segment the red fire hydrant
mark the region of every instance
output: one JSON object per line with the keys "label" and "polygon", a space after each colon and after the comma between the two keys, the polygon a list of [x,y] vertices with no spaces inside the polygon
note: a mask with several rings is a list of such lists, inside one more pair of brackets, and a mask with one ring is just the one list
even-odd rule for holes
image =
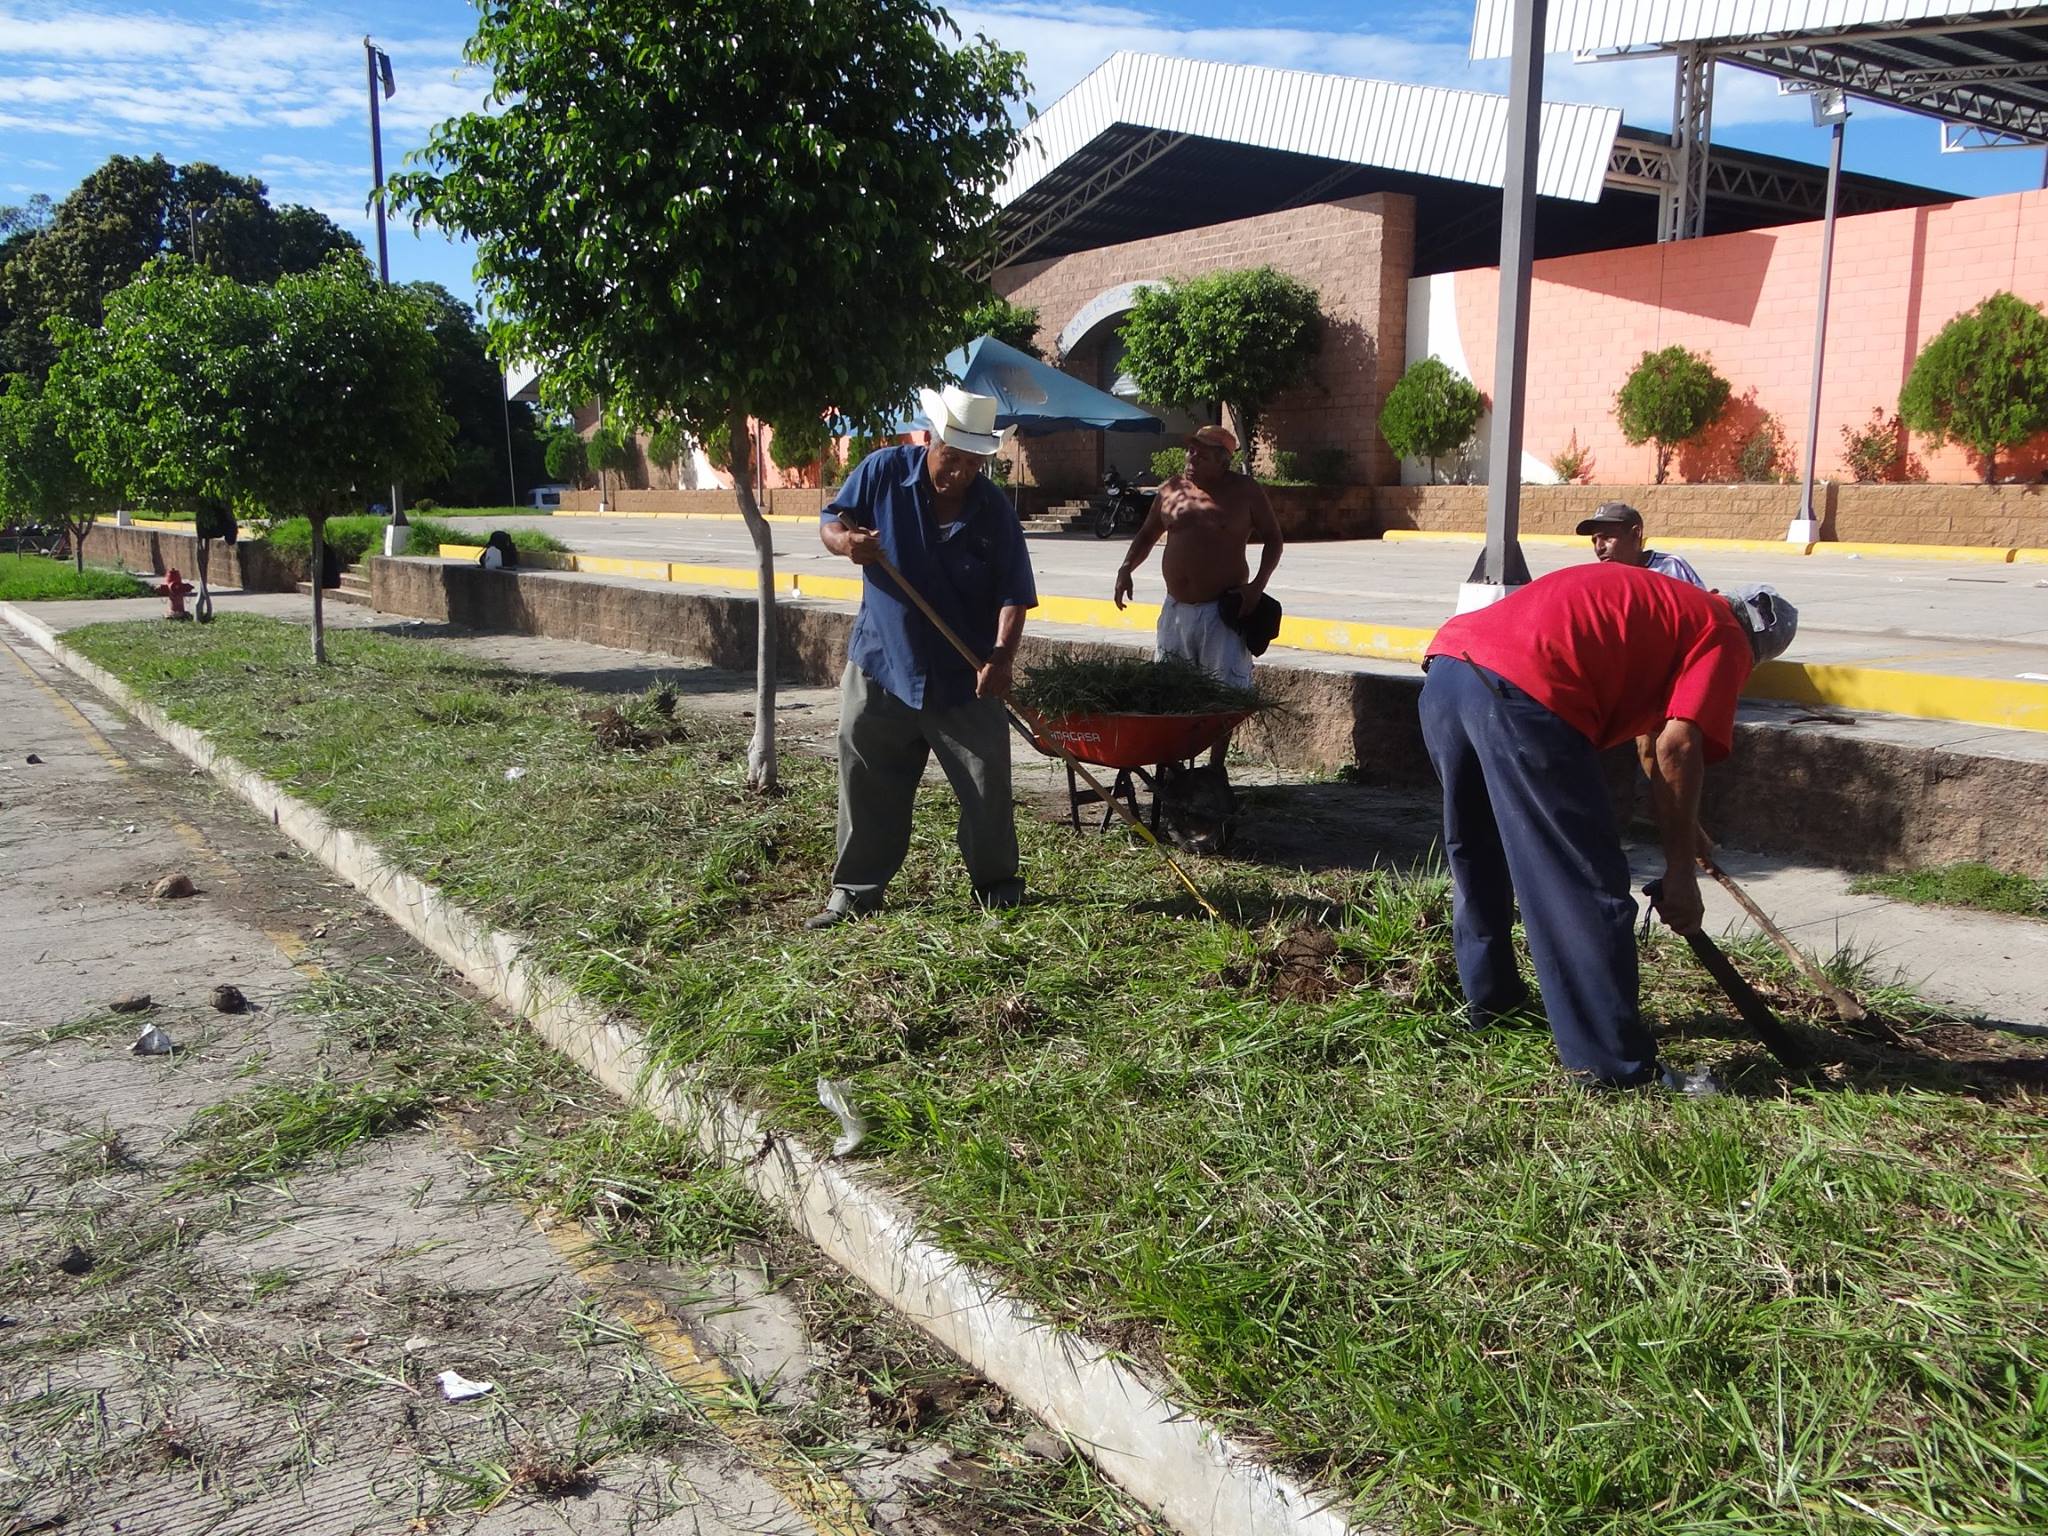
{"label": "red fire hydrant", "polygon": [[184,582],[177,568],[169,568],[162,582],[151,589],[154,595],[167,597],[169,602],[168,618],[172,620],[188,620],[192,617],[185,607],[185,596],[196,590],[191,584]]}

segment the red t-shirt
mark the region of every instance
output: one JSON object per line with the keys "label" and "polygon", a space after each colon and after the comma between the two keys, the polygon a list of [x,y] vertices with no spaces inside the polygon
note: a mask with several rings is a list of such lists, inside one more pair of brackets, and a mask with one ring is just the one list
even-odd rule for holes
{"label": "red t-shirt", "polygon": [[1725,599],[1653,571],[1611,563],[1588,563],[1543,576],[1488,607],[1451,619],[1434,636],[1426,654],[1460,657],[1498,674],[1564,719],[1602,749],[1659,731],[1668,718],[1687,719],[1699,727],[1709,762],[1728,756],[1738,695],[1753,667],[1749,639]]}

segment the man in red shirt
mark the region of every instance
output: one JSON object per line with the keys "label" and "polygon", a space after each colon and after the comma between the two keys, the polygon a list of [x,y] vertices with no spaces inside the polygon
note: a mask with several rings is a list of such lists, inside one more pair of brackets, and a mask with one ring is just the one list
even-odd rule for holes
{"label": "man in red shirt", "polygon": [[1454,944],[1471,1020],[1481,1027],[1527,1003],[1510,940],[1517,896],[1540,991],[1565,1068],[1601,1084],[1628,1086],[1659,1079],[1654,1043],[1638,1012],[1634,913],[1627,863],[1597,760],[1600,751],[1647,735],[1653,803],[1666,861],[1660,915],[1678,933],[1696,932],[1703,916],[1695,869],[1697,817],[1703,768],[1729,754],[1738,695],[1756,664],[1781,654],[1796,632],[1797,612],[1768,586],[1712,594],[1639,567],[1602,563],[1553,572],[1488,607],[1447,621],[1430,643],[1420,712],[1426,744],[1444,793],[1444,843],[1454,880]]}

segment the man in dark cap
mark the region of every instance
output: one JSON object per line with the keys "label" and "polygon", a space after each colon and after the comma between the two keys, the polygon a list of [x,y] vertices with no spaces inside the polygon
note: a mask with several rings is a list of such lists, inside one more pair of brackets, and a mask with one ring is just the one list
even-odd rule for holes
{"label": "man in dark cap", "polygon": [[1598,507],[1593,514],[1579,523],[1576,529],[1578,535],[1591,537],[1596,558],[1600,561],[1644,568],[1704,589],[1706,584],[1693,567],[1680,557],[1645,547],[1645,526],[1641,512],[1625,502],[1609,501]]}
{"label": "man in dark cap", "polygon": [[1448,620],[1429,645],[1420,710],[1425,741],[1444,794],[1444,847],[1453,874],[1455,951],[1471,1024],[1480,1028],[1520,1009],[1528,1001],[1510,940],[1517,901],[1559,1057],[1569,1071],[1600,1086],[1685,1085],[1661,1068],[1639,1010],[1634,904],[1625,855],[1596,754],[1637,737],[1648,737],[1653,806],[1666,860],[1660,914],[1677,933],[1697,932],[1704,914],[1694,865],[1703,767],[1731,752],[1737,698],[1754,666],[1781,653],[1796,632],[1797,612],[1768,586],[1714,594],[1633,565],[1607,562],[1551,573],[1485,608]]}

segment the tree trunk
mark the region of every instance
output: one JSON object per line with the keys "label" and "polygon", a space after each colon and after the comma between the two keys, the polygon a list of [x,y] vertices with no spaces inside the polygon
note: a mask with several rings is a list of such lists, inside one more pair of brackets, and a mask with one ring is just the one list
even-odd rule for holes
{"label": "tree trunk", "polygon": [[[212,604],[208,581],[210,541],[206,536],[198,536],[196,540],[197,580],[197,593],[194,606],[194,617],[197,622],[206,623],[211,621]],[[195,534],[198,527],[195,521]]]}
{"label": "tree trunk", "polygon": [[72,528],[72,549],[76,570],[81,576],[83,571],[83,544],[91,526],[91,519],[89,518],[82,523],[73,523]]}
{"label": "tree trunk", "polygon": [[311,533],[311,557],[313,594],[312,655],[315,665],[324,664],[327,660],[324,643],[324,516],[309,517]]}
{"label": "tree trunk", "polygon": [[751,457],[746,450],[746,413],[735,409],[730,425],[730,439],[735,448],[732,471],[736,500],[757,554],[758,584],[757,607],[757,682],[754,731],[748,747],[747,786],[761,793],[772,793],[779,789],[775,721],[779,616],[775,597],[773,534],[759,507],[755,493]]}

